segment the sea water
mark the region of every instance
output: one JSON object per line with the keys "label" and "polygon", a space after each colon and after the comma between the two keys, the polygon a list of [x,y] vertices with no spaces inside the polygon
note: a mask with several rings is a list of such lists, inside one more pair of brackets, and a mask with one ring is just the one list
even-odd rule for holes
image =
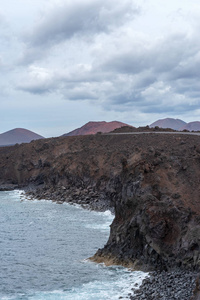
{"label": "sea water", "polygon": [[134,285],[139,285],[143,278],[148,274],[141,272],[132,272],[125,268],[117,266],[107,267],[102,264],[97,264],[87,260],[87,258],[93,255],[99,248],[103,247],[107,240],[109,235],[109,226],[113,220],[113,216],[109,211],[101,213],[85,210],[80,207],[67,204],[60,205],[49,201],[45,201],[27,200],[20,190],[19,191],[0,192],[0,299],[25,300],[62,300],[92,300],[119,299],[120,296],[126,296]]}

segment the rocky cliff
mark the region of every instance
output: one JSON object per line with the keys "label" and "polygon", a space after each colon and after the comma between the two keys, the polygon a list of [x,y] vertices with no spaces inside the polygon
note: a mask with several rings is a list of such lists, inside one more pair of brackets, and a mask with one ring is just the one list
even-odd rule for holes
{"label": "rocky cliff", "polygon": [[95,208],[95,203],[106,203],[115,209],[115,218],[112,224],[109,240],[103,249],[99,250],[93,258],[96,261],[108,263],[118,263],[144,269],[153,268],[169,269],[176,266],[191,269],[200,269],[200,143],[199,136],[152,134],[126,135],[106,135],[67,137],[34,141],[29,144],[18,145],[11,147],[0,148],[0,182],[2,188],[9,184],[20,186],[31,186],[38,189],[35,193],[36,197],[54,198],[62,202],[66,201],[71,202],[81,201]]}

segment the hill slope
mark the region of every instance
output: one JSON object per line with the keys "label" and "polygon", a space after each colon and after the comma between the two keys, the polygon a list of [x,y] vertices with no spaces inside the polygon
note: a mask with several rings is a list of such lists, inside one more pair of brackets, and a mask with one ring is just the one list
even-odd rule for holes
{"label": "hill slope", "polygon": [[170,128],[175,130],[179,130],[187,124],[187,123],[179,119],[167,118],[163,119],[160,119],[151,124],[150,127],[154,127],[157,126],[163,128]]}
{"label": "hill slope", "polygon": [[182,130],[187,129],[185,130],[194,131],[200,131],[200,122],[198,121],[193,121],[195,122],[191,122],[184,125],[181,129]]}
{"label": "hill slope", "polygon": [[33,140],[41,139],[45,138],[33,132],[26,129],[20,128],[16,128],[1,134],[0,135],[0,146],[9,145],[13,145],[17,143],[28,143]]}
{"label": "hill slope", "polygon": [[64,136],[71,136],[86,135],[95,134],[98,132],[106,133],[112,131],[117,128],[119,128],[124,126],[128,126],[132,127],[130,125],[120,122],[116,121],[108,122],[103,121],[101,122],[89,122],[84,125],[81,127],[63,135]]}

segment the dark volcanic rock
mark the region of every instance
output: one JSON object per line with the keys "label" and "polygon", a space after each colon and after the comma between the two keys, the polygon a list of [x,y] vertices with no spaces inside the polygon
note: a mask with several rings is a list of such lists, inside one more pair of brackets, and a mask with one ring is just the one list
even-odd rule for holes
{"label": "dark volcanic rock", "polygon": [[142,284],[139,289],[135,290],[133,289],[133,293],[129,299],[134,300],[139,300],[144,299],[149,300],[153,300],[157,299],[162,300],[180,300],[199,299],[197,298],[190,298],[192,297],[195,284],[196,275],[192,272],[178,271],[167,272],[163,271],[159,273],[155,272],[151,273],[149,278],[144,279]]}
{"label": "dark volcanic rock", "polygon": [[168,270],[176,266],[183,269],[198,270],[200,266],[200,188],[199,182],[200,174],[200,142],[198,136],[158,134],[125,135],[104,135],[72,137],[65,137],[34,141],[29,144],[19,145],[12,147],[0,148],[0,184],[15,184],[20,187],[31,186],[35,189],[30,193],[38,198],[51,199],[60,203],[66,202],[73,203],[78,203],[86,207],[101,210],[111,207],[115,207],[115,218],[112,224],[110,236],[106,246],[97,252],[93,259],[98,262],[115,263],[146,269]]}
{"label": "dark volcanic rock", "polygon": [[[111,227],[111,233],[107,245],[94,256],[94,260],[99,261],[112,261],[119,264],[122,261],[124,265],[131,265],[135,268],[143,268],[144,270],[149,266],[158,269],[167,270],[176,266],[183,268],[194,269],[199,269],[200,265],[200,225],[198,195],[195,201],[191,196],[194,182],[190,175],[183,180],[190,180],[191,184],[190,188],[186,191],[185,181],[178,181],[185,176],[182,166],[182,157],[174,156],[166,156],[166,151],[162,153],[151,147],[146,151],[142,151],[140,159],[135,153],[135,161],[133,157],[129,164],[127,163],[119,178],[118,186],[121,185],[115,204],[115,218]],[[159,159],[155,158],[158,154]],[[188,197],[185,193],[189,193]]]}

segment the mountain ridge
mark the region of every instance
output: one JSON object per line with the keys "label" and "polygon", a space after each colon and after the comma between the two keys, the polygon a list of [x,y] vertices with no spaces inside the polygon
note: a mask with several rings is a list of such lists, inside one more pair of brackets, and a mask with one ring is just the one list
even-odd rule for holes
{"label": "mountain ridge", "polygon": [[200,131],[200,122],[198,121],[194,121],[186,123],[186,122],[180,119],[168,118],[163,118],[165,119],[160,119],[156,121],[149,125],[149,127],[154,128],[152,127],[169,128],[180,131],[186,130],[191,131]]}
{"label": "mountain ridge", "polygon": [[[181,131],[185,130],[192,131],[200,131],[200,121],[195,121],[187,123],[180,119],[168,118],[163,118],[165,119],[160,119],[145,127],[141,127],[137,128],[131,125],[118,121],[113,121],[109,122],[103,121],[90,121],[82,126],[62,135],[63,136],[93,135],[99,133],[99,132],[104,133],[114,132],[133,131],[137,131],[148,130],[148,128],[152,130],[159,130],[156,127],[162,128],[166,130],[169,129]],[[24,143],[28,143],[34,140],[40,139],[44,139],[44,137],[34,132],[27,129],[21,128],[15,128],[0,134],[0,147],[4,146],[8,146]]]}

